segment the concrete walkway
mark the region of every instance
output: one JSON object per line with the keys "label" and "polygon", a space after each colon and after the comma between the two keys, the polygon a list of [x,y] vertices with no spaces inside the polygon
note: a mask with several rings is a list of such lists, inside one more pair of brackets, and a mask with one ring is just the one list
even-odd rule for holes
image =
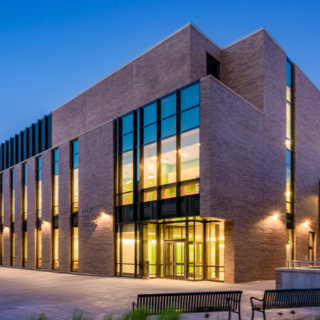
{"label": "concrete walkway", "polygon": [[[74,309],[79,308],[87,315],[95,319],[100,320],[107,314],[119,314],[126,310],[131,308],[132,301],[136,300],[137,294],[142,293],[192,292],[203,291],[242,290],[244,293],[242,297],[242,319],[251,319],[251,311],[249,297],[254,296],[262,299],[264,289],[271,289],[275,287],[275,281],[267,281],[236,284],[228,284],[204,281],[200,282],[179,281],[158,279],[146,280],[114,277],[110,278],[65,274],[17,269],[0,267],[0,320],[18,320],[30,319],[32,315],[36,316],[43,312],[51,319],[65,319],[72,316]],[[211,313],[210,319],[228,319],[228,313]],[[184,319],[204,319],[204,314],[190,314],[184,315]],[[278,318],[278,311],[268,313],[268,318]],[[289,314],[289,310],[283,310],[283,318],[294,318]],[[233,315],[231,319],[237,319],[237,315]],[[256,319],[262,319],[259,313]],[[303,312],[308,315],[309,311]]]}

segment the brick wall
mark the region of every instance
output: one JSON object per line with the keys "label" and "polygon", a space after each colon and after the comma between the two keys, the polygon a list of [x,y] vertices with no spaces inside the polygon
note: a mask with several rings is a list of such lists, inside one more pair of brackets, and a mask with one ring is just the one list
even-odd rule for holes
{"label": "brick wall", "polygon": [[[79,138],[79,240],[79,272],[109,276],[114,274],[114,270],[113,221],[113,158],[114,151],[113,148],[113,121],[84,135]],[[81,223],[87,220],[81,220],[81,208],[93,207],[98,206],[98,226],[83,227]],[[108,214],[101,214],[104,212]]]}
{"label": "brick wall", "polygon": [[[320,132],[316,129],[319,127],[320,111],[320,92],[310,81],[297,66],[294,66],[294,86],[295,126],[294,130],[295,138],[295,155],[294,163],[296,172],[295,179],[295,241],[295,247],[296,255],[295,259],[302,260],[308,259],[308,237],[309,231],[316,232],[316,260],[320,259],[319,230],[319,191],[320,169],[319,163],[320,155],[319,143],[320,139]],[[305,222],[309,222],[308,226]]]}
{"label": "brick wall", "polygon": [[261,110],[263,110],[264,105],[263,78],[264,58],[263,54],[264,48],[265,31],[261,31],[227,48],[222,51],[222,61],[221,68],[222,74],[221,81],[237,93]]}
{"label": "brick wall", "polygon": [[71,269],[71,222],[70,218],[71,206],[71,174],[70,169],[71,165],[70,158],[70,142],[62,144],[59,148],[59,272],[69,272]]}
{"label": "brick wall", "polygon": [[[236,282],[275,279],[275,267],[283,266],[285,258],[286,230],[285,197],[286,170],[285,131],[285,79],[286,55],[278,45],[264,32],[260,32],[225,50],[230,63],[230,75],[223,75],[223,79],[231,85],[236,92],[231,90],[212,77],[207,77],[201,80],[201,176],[206,178],[201,180],[200,193],[201,216],[222,219],[228,224],[225,240],[235,246],[233,253],[227,248],[225,254],[226,282]],[[240,61],[247,51],[249,56],[251,50],[255,51],[256,62],[252,64],[240,65],[234,59],[238,54]],[[252,80],[239,86],[235,78],[242,73],[246,74],[245,67],[250,69],[248,76]],[[265,66],[260,78],[259,75],[262,62]],[[232,228],[229,221],[235,222]],[[263,109],[258,105],[262,102]]]}

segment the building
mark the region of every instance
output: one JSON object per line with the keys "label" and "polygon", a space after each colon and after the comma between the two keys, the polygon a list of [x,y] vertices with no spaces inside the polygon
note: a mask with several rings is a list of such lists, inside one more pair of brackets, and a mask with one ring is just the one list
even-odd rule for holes
{"label": "building", "polygon": [[148,262],[150,277],[190,280],[210,280],[236,282],[275,279],[275,267],[284,266],[284,260],[315,260],[320,252],[317,245],[319,234],[319,207],[320,151],[319,144],[320,92],[266,30],[262,28],[222,49],[193,24],[189,23],[150,49],[2,144],[0,150],[1,190],[1,262],[2,266],[108,276],[146,277]]}

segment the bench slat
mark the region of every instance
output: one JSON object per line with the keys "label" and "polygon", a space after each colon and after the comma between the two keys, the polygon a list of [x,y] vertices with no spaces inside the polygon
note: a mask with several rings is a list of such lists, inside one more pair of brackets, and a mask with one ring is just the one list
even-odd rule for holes
{"label": "bench slat", "polygon": [[241,298],[242,291],[220,291],[216,292],[206,292],[184,293],[154,294],[144,294],[138,295],[137,302],[137,309],[145,308],[147,313],[151,315],[155,315],[160,313],[169,307],[172,307],[175,311],[183,313],[192,313],[209,311],[216,312],[228,311],[228,305],[230,305],[230,310],[237,313],[240,308],[240,303],[238,302]]}

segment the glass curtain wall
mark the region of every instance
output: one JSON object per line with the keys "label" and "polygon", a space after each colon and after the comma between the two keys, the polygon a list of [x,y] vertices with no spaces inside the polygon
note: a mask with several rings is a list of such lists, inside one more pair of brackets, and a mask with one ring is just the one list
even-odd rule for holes
{"label": "glass curtain wall", "polygon": [[53,249],[52,254],[52,266],[53,270],[58,270],[59,264],[59,228],[58,224],[59,210],[59,149],[55,149],[54,151],[53,149],[53,198],[53,208],[52,212],[53,216],[52,235],[52,245]]}
{"label": "glass curtain wall", "polygon": [[179,218],[157,221],[144,222],[137,224],[120,224],[116,226],[116,275],[134,277],[146,277],[147,273],[147,261],[149,265],[149,278],[155,277],[171,279],[190,280],[205,280],[224,281],[224,223],[215,221],[205,220],[193,217],[191,218]]}
{"label": "glass curtain wall", "polygon": [[22,216],[23,226],[22,230],[23,234],[22,233],[23,244],[22,249],[23,267],[27,267],[27,208],[28,210],[27,201],[27,163],[23,163],[22,167],[23,169],[23,176],[22,180],[23,184],[23,188],[22,192],[23,194],[23,203],[22,208],[23,206],[23,212]]}
{"label": "glass curtain wall", "polygon": [[200,156],[200,83],[196,82],[163,97],[124,116],[117,119],[115,123],[116,149],[115,163],[116,171],[115,186],[116,200],[116,223],[127,223],[139,221],[195,216],[199,215]]}
{"label": "glass curtain wall", "polygon": [[11,209],[10,222],[11,226],[10,230],[11,244],[11,258],[10,265],[13,266],[15,265],[15,230],[14,226],[15,222],[15,168],[11,169],[10,180],[11,178]]}
{"label": "glass curtain wall", "polygon": [[294,236],[293,205],[294,201],[293,182],[293,175],[294,171],[293,160],[293,150],[294,146],[293,131],[293,103],[292,99],[293,85],[292,63],[287,59],[286,66],[286,191],[285,195],[286,199],[287,226],[286,260],[294,260]]}
{"label": "glass curtain wall", "polygon": [[0,258],[0,265],[3,265],[4,257],[4,239],[3,235],[4,223],[4,193],[3,189],[4,183],[4,176],[2,173],[0,176],[0,240],[1,244],[0,251],[1,249]]}
{"label": "glass curtain wall", "polygon": [[72,141],[72,192],[71,196],[72,200],[72,242],[71,249],[72,247],[71,260],[71,270],[74,272],[78,271],[79,255],[79,248],[78,213],[79,189],[79,173],[78,169],[79,165],[78,156],[78,140],[74,140],[76,141]]}
{"label": "glass curtain wall", "polygon": [[42,158],[41,156],[37,158],[37,216],[36,214],[37,220],[37,253],[37,267],[39,270],[42,266],[42,233],[41,229],[42,213]]}
{"label": "glass curtain wall", "polygon": [[[223,226],[212,223],[207,226],[204,220],[194,218],[200,215],[199,207],[200,177],[200,83],[197,81],[137,109],[115,120],[115,142],[116,146],[115,165],[116,242],[116,275],[142,276],[146,275],[146,265],[148,260],[150,276],[160,277],[164,276],[197,280],[205,279],[224,280],[224,243]],[[185,233],[184,237],[170,239],[164,221],[183,220]],[[208,260],[204,259],[206,255],[210,256]],[[130,251],[131,255],[124,253]],[[211,236],[206,236],[207,231]]]}

